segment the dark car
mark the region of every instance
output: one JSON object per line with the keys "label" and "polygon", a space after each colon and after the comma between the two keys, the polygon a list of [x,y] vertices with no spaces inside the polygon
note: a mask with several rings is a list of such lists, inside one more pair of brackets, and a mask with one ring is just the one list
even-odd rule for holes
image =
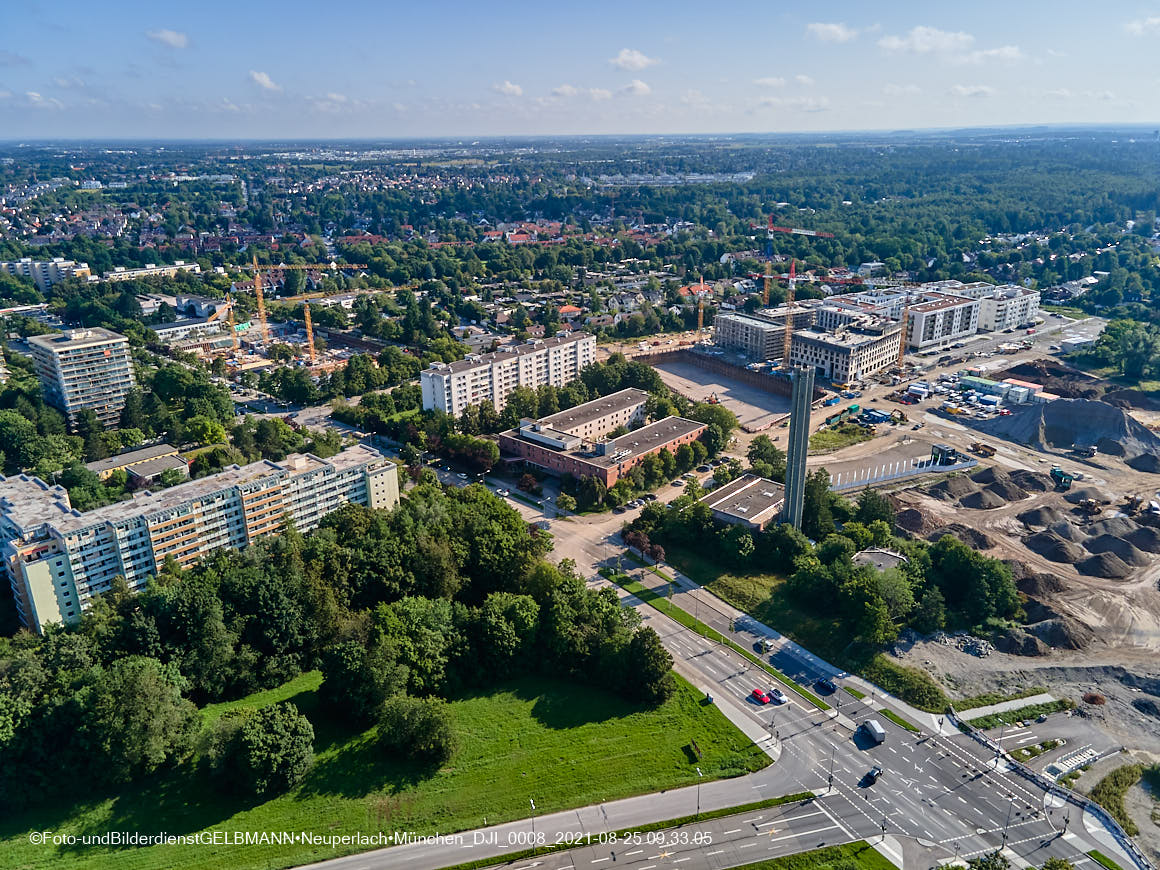
{"label": "dark car", "polygon": [[696,470],[699,472],[704,473],[708,472],[712,470],[711,465],[704,465],[698,466]]}
{"label": "dark car", "polygon": [[874,785],[880,777],[882,773],[882,769],[876,765],[869,770],[865,775],[864,780],[867,785]]}
{"label": "dark car", "polygon": [[830,678],[823,677],[816,680],[816,685],[828,693],[832,693],[837,691],[837,684]]}

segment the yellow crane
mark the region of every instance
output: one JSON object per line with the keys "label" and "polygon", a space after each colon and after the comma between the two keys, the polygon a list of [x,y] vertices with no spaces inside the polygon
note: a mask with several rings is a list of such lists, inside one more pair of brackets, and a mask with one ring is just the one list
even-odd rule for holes
{"label": "yellow crane", "polygon": [[909,320],[909,297],[907,297],[907,301],[904,307],[901,323],[900,342],[897,363],[897,367],[900,373],[903,369],[907,340],[907,332]]}
{"label": "yellow crane", "polygon": [[225,297],[228,309],[227,317],[233,346],[234,356],[236,357],[240,349],[240,345],[236,328],[232,299],[227,289]]}
{"label": "yellow crane", "polygon": [[[308,270],[313,271],[328,269],[335,271],[348,268],[355,269],[367,268],[365,264],[340,264],[333,262],[318,264],[303,264],[259,266],[255,253],[253,257],[252,266],[255,272],[255,292],[260,330],[264,342],[269,342],[269,331],[265,310],[264,297],[261,280],[261,270],[274,271]],[[308,351],[311,363],[315,362],[316,356],[309,303],[305,301],[304,306],[307,333]],[[301,298],[314,298],[329,295],[325,292],[314,294],[308,294]]]}
{"label": "yellow crane", "polygon": [[783,357],[782,366],[788,370],[791,365],[790,361],[794,323],[794,315],[793,308],[795,293],[796,269],[796,258],[791,261],[785,304],[786,308],[786,316],[783,339]]}

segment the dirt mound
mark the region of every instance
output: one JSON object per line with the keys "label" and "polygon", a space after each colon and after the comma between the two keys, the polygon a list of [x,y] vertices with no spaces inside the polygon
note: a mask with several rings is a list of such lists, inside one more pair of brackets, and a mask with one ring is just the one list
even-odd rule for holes
{"label": "dirt mound", "polygon": [[1019,501],[1028,498],[1028,493],[1016,485],[1008,479],[1007,481],[997,480],[986,487],[986,491],[995,495],[1007,502]]}
{"label": "dirt mound", "polygon": [[1009,477],[1013,483],[1028,492],[1046,492],[1054,489],[1054,484],[1049,475],[1024,469],[1018,469],[1010,473]]}
{"label": "dirt mound", "polygon": [[1030,573],[1017,581],[1017,588],[1025,594],[1039,598],[1046,597],[1063,592],[1066,588],[1064,581],[1056,575],[1044,573]]}
{"label": "dirt mound", "polygon": [[1029,527],[1048,527],[1061,521],[1067,522],[1065,515],[1056,508],[1049,506],[1040,506],[1040,507],[1025,511],[1017,515],[1017,519]]}
{"label": "dirt mound", "polygon": [[1013,378],[1031,381],[1042,385],[1046,391],[1065,398],[1077,398],[1096,399],[1100,397],[1104,390],[1103,384],[1092,376],[1072,368],[1054,360],[1041,359],[1016,365],[997,375],[997,379]]}
{"label": "dirt mound", "polygon": [[973,425],[981,432],[1042,450],[1049,447],[1096,446],[1101,452],[1131,458],[1160,452],[1160,437],[1131,417],[1123,409],[1104,402],[1081,398],[1038,403],[1019,408],[1010,416],[980,421]]}
{"label": "dirt mound", "polygon": [[1146,453],[1126,460],[1126,464],[1135,470],[1147,473],[1160,474],[1160,455],[1152,453]]}
{"label": "dirt mound", "polygon": [[1121,579],[1127,577],[1131,572],[1131,568],[1114,553],[1106,552],[1090,556],[1076,564],[1076,568],[1080,573],[1090,576],[1113,579]]}
{"label": "dirt mound", "polygon": [[897,513],[895,522],[899,528],[917,535],[925,535],[937,527],[937,523],[933,523],[928,515],[914,508],[907,508]]}
{"label": "dirt mound", "polygon": [[976,491],[975,485],[966,477],[955,476],[937,484],[929,489],[929,494],[937,498],[950,501],[959,499]]}
{"label": "dirt mound", "polygon": [[1087,533],[1092,536],[1105,535],[1111,535],[1119,537],[1124,537],[1135,532],[1140,527],[1134,522],[1126,517],[1109,517],[1092,523],[1086,527]]}
{"label": "dirt mound", "polygon": [[1082,530],[1069,520],[1065,518],[1059,522],[1052,524],[1049,528],[1049,530],[1063,539],[1074,542],[1081,542],[1086,536],[1083,530]]}
{"label": "dirt mound", "polygon": [[975,482],[981,484],[989,484],[1000,480],[1008,483],[1011,479],[1009,474],[996,466],[989,466],[980,469],[974,473],[970,475],[970,479]]}
{"label": "dirt mound", "polygon": [[971,493],[960,499],[959,504],[964,507],[973,509],[984,510],[992,509],[1005,506],[1008,502],[1003,497],[993,492],[989,488],[980,491]]}
{"label": "dirt mound", "polygon": [[1160,411],[1160,399],[1153,395],[1137,390],[1119,389],[1108,392],[1104,395],[1103,400],[1118,407],[1131,408],[1150,411]]}
{"label": "dirt mound", "polygon": [[1152,717],[1160,719],[1160,705],[1154,699],[1148,698],[1138,698],[1131,701],[1132,707],[1144,714]]}
{"label": "dirt mound", "polygon": [[1095,501],[1100,504],[1110,504],[1114,500],[1112,496],[1106,492],[1094,486],[1082,486],[1080,487],[1073,487],[1064,497],[1067,502],[1074,504],[1078,504],[1082,501],[1090,499]]}
{"label": "dirt mound", "polygon": [[993,638],[994,645],[998,651],[1012,655],[1031,656],[1039,656],[1047,654],[1049,650],[1048,646],[1036,636],[1021,628],[1008,628],[996,632]]}
{"label": "dirt mound", "polygon": [[997,543],[989,536],[980,530],[958,523],[953,523],[934,531],[928,537],[928,541],[935,542],[947,534],[951,534],[973,549],[981,550],[993,548]]}
{"label": "dirt mound", "polygon": [[1031,625],[1027,626],[1027,630],[1050,647],[1075,650],[1082,650],[1088,648],[1094,640],[1095,634],[1090,628],[1074,619],[1064,616],[1041,621]]}
{"label": "dirt mound", "polygon": [[1042,531],[1026,539],[1024,543],[1028,548],[1051,561],[1062,563],[1074,563],[1085,556],[1083,549],[1074,543],[1065,540],[1050,532]]}
{"label": "dirt mound", "polygon": [[1141,550],[1152,553],[1160,553],[1160,530],[1150,527],[1140,527],[1124,536],[1126,540]]}
{"label": "dirt mound", "polygon": [[1113,553],[1121,559],[1125,564],[1138,567],[1149,564],[1151,560],[1149,556],[1124,539],[1108,534],[1093,537],[1084,542],[1083,546],[1092,553]]}

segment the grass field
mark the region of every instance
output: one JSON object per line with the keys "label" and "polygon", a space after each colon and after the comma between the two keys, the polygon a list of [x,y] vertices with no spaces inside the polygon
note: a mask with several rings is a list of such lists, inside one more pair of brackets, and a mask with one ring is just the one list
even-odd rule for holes
{"label": "grass field", "polygon": [[810,454],[828,453],[833,452],[854,444],[870,440],[875,436],[862,427],[851,423],[847,423],[836,427],[821,429],[810,436],[808,450]]}
{"label": "grass field", "polygon": [[[32,846],[27,832],[42,829],[76,836],[116,831],[188,834],[203,831],[307,831],[323,834],[408,830],[424,833],[457,831],[527,816],[530,797],[541,814],[694,783],[698,765],[707,777],[730,776],[761,768],[770,761],[713,706],[702,706],[700,694],[678,677],[678,693],[658,709],[647,710],[595,688],[540,679],[521,679],[488,694],[463,697],[450,704],[461,746],[449,766],[431,772],[384,758],[376,745],[374,729],[355,734],[327,719],[316,694],[319,677],[313,672],[278,689],[204,711],[208,723],[232,708],[259,706],[286,697],[314,722],[316,763],[302,784],[291,792],[264,803],[219,797],[199,774],[186,768],[125,788],[117,798],[92,797],[48,804],[0,822],[0,868],[98,869],[115,864],[121,870],[229,867],[233,870],[281,868],[345,854],[353,849],[332,850],[301,844],[217,846],[165,845],[123,849],[95,846]],[[694,739],[703,753],[697,761],[688,747]]]}
{"label": "grass field", "polygon": [[894,870],[894,865],[865,841],[823,848],[743,866],[734,870]]}

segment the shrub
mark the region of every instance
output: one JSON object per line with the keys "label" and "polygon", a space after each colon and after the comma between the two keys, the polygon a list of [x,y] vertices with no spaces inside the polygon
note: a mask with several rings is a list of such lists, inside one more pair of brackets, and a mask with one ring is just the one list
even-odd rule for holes
{"label": "shrub", "polygon": [[287,701],[224,718],[215,726],[206,755],[212,777],[223,790],[258,796],[274,795],[286,791],[301,781],[313,763],[313,727],[307,718]]}
{"label": "shrub", "polygon": [[380,745],[391,754],[400,754],[410,759],[435,766],[441,766],[451,759],[457,747],[457,739],[447,711],[446,703],[438,699],[397,696],[387,699],[380,710],[378,732]]}

